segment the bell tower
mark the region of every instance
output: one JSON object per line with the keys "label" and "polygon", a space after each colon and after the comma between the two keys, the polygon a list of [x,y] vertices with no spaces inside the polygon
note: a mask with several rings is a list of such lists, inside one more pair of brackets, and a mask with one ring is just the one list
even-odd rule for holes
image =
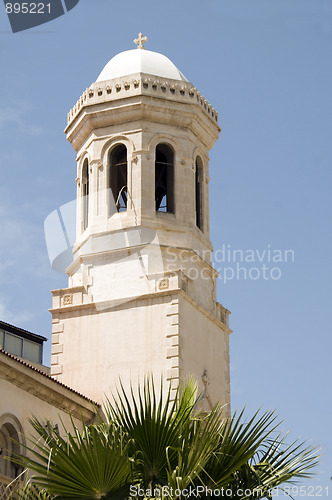
{"label": "bell tower", "polygon": [[175,387],[191,373],[199,380],[206,410],[217,400],[230,403],[229,358],[229,311],[216,301],[216,272],[212,266],[212,247],[209,234],[209,151],[219,136],[218,115],[213,108],[166,56],[144,49],[145,37],[140,34],[135,41],[137,48],[120,53],[110,60],[94,83],[86,90],[68,115],[67,138],[77,153],[77,211],[76,240],[73,250],[74,261],[66,270],[69,277],[68,289],[53,290],[52,376],[99,402],[117,383],[120,376],[125,386],[151,372],[158,381],[161,374]]}

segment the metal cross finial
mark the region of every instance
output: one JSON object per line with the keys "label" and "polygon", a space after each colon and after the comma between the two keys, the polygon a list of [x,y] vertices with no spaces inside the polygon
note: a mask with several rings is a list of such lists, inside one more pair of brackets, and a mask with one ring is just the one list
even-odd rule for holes
{"label": "metal cross finial", "polygon": [[142,33],[139,33],[137,39],[134,39],[134,43],[136,44],[138,49],[145,49],[144,45],[143,44],[148,41],[148,37],[142,35]]}

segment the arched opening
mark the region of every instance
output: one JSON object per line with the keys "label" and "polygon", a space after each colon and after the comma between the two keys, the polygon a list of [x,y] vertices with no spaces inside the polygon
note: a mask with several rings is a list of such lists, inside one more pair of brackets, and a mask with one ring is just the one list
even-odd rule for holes
{"label": "arched opening", "polygon": [[13,462],[10,458],[15,458],[20,452],[20,444],[19,446],[20,438],[19,433],[15,427],[11,422],[7,421],[0,428],[0,476],[5,476],[5,477],[13,479],[18,476],[21,472],[22,468]]}
{"label": "arched opening", "polygon": [[201,158],[197,156],[195,167],[195,198],[196,220],[196,224],[199,229],[203,231],[203,166]]}
{"label": "arched opening", "polygon": [[121,144],[112,149],[110,156],[110,165],[109,186],[115,202],[116,208],[118,212],[125,211],[127,210],[128,187],[127,182],[127,149],[125,145]]}
{"label": "arched opening", "polygon": [[155,167],[155,193],[156,211],[174,213],[174,153],[170,146],[166,144],[160,144],[156,146]]}
{"label": "arched opening", "polygon": [[83,230],[84,230],[88,227],[89,207],[89,166],[87,158],[84,162],[82,172],[82,186],[83,208]]}

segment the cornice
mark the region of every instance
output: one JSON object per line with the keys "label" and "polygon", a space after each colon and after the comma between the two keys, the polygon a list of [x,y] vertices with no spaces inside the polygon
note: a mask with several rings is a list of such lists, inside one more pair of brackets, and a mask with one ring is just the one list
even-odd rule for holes
{"label": "cornice", "polygon": [[92,407],[99,407],[99,405],[90,399],[58,381],[36,368],[35,368],[24,361],[0,349],[0,378],[4,379],[42,400],[65,412],[69,412],[75,417],[79,419],[83,417],[85,421],[90,422],[94,419],[95,414]]}
{"label": "cornice", "polygon": [[146,122],[179,128],[193,133],[204,144],[207,149],[211,149],[218,137],[220,130],[217,124],[213,121],[194,103],[187,103],[163,99],[156,96],[140,95],[128,95],[127,99],[122,99],[86,105],[82,107],[65,131],[68,140],[78,152],[87,139],[89,143],[92,137],[97,138],[99,134],[116,127],[119,131],[124,127],[128,130],[128,124],[136,129],[138,123]]}
{"label": "cornice", "polygon": [[83,93],[72,109],[68,112],[67,126],[65,130],[67,134],[68,128],[83,107],[126,98],[135,95],[144,95],[156,97],[176,102],[195,104],[206,114],[208,118],[218,126],[218,113],[197,89],[191,83],[154,76],[142,73],[107,81],[94,83],[88,88]]}
{"label": "cornice", "polygon": [[[123,297],[124,301],[119,303],[119,298],[103,301],[95,301],[88,303],[83,303],[83,298],[81,304],[74,300],[69,305],[64,305],[62,300],[59,301],[59,306],[49,310],[53,314],[71,314],[72,312],[84,309],[88,309],[92,312],[103,309],[104,310],[110,308],[114,309],[123,305],[127,306],[137,301],[156,299],[166,296],[181,294],[186,300],[192,304],[194,308],[199,310],[215,324],[227,334],[231,334],[232,332],[228,325],[228,317],[230,312],[220,304],[216,302],[216,309],[215,313],[209,311],[195,300],[187,291],[187,283],[190,279],[181,271],[169,271],[169,272],[153,275],[149,275],[147,279],[155,281],[156,285],[155,290],[147,293],[143,293],[139,295]],[[160,282],[165,280],[166,276],[167,286],[160,287]],[[65,294],[71,293],[71,289],[65,289]],[[209,266],[211,272],[214,272],[213,268]],[[75,295],[74,288],[72,288],[73,295]]]}

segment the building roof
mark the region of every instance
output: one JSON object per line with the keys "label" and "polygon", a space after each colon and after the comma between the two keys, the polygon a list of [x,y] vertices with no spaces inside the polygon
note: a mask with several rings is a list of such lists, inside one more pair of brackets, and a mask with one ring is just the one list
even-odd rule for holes
{"label": "building roof", "polygon": [[[5,356],[28,368],[30,370],[37,373],[50,380],[55,384],[68,390],[87,401],[96,407],[100,407],[100,404],[92,400],[86,396],[57,380],[52,377],[41,370],[31,365],[29,362],[7,352],[0,348],[0,357]],[[1,363],[1,358],[0,361]]]}
{"label": "building roof", "polygon": [[183,75],[173,63],[172,61],[162,54],[147,50],[134,49],[122,52],[113,57],[106,65],[98,77],[96,81],[99,82],[113,79],[129,75],[140,73],[148,74],[161,77],[188,82],[187,78]]}
{"label": "building roof", "polygon": [[33,333],[19,327],[17,327],[11,324],[1,321],[0,322],[0,330],[4,330],[10,333],[12,333],[27,339],[38,343],[41,344],[45,341],[47,341],[47,338],[43,336]]}

